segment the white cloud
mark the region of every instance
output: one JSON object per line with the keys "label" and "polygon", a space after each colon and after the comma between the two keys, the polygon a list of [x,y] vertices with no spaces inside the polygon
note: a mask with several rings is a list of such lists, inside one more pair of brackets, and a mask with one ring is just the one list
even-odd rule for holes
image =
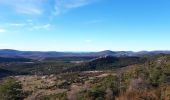
{"label": "white cloud", "polygon": [[39,15],[42,14],[42,10],[41,9],[33,8],[29,8],[25,7],[25,8],[20,9],[22,8],[16,8],[16,10],[17,12],[29,15],[35,14]]}
{"label": "white cloud", "polygon": [[37,14],[35,15],[39,14],[42,14],[43,10],[43,2],[44,4],[46,0],[0,0],[0,5],[4,5],[11,9],[12,10],[14,10],[19,13],[30,15],[32,15]]}
{"label": "white cloud", "polygon": [[42,25],[36,25],[31,28],[31,30],[38,29],[36,30],[42,29],[49,30],[51,26],[51,24],[46,24]]}
{"label": "white cloud", "polygon": [[47,24],[42,27],[45,29],[49,29],[51,26],[51,24]]}
{"label": "white cloud", "polygon": [[0,28],[0,33],[2,33],[6,32],[6,30],[2,28]]}
{"label": "white cloud", "polygon": [[91,3],[93,0],[70,0],[70,2],[65,4],[65,7],[68,8],[75,8],[84,6]]}
{"label": "white cloud", "polygon": [[1,5],[3,5],[2,7],[5,7],[12,11],[14,11],[21,14],[30,15],[41,15],[46,13],[47,14],[58,15],[65,12],[69,11],[69,10],[85,6],[97,1],[100,1],[98,0],[0,0],[0,9],[1,9]]}
{"label": "white cloud", "polygon": [[34,21],[30,20],[26,20],[25,22],[19,23],[5,23],[0,26],[4,26],[2,27],[0,27],[0,33],[2,33],[7,32],[6,28],[7,29],[11,29],[9,30],[8,31],[8,32],[12,31],[11,32],[23,30],[33,31],[34,30],[48,30],[52,29],[53,25],[49,23],[35,23]]}
{"label": "white cloud", "polygon": [[8,25],[18,27],[26,26],[26,24],[20,23],[11,23]]}
{"label": "white cloud", "polygon": [[54,9],[55,10],[54,13],[56,15],[58,15],[69,10],[81,7],[88,5],[96,1],[99,1],[97,0],[56,0],[56,3]]}

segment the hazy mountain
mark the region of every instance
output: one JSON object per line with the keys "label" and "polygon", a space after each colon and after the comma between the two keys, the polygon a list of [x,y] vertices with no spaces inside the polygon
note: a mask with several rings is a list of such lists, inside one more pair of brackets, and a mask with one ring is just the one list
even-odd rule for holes
{"label": "hazy mountain", "polygon": [[22,51],[7,49],[1,49],[0,52],[0,57],[19,57],[32,58],[36,58],[53,57],[77,57],[75,56],[80,57],[85,57],[92,56],[96,57],[105,56],[112,56],[116,57],[127,56],[140,56],[149,55],[166,54],[170,54],[170,51],[142,51],[138,52],[126,51],[112,51],[108,50],[99,52],[57,52],[53,51],[49,52],[35,51]]}

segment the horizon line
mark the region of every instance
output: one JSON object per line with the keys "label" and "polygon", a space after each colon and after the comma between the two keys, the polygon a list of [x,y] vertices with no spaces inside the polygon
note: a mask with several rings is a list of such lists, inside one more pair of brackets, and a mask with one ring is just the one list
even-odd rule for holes
{"label": "horizon line", "polygon": [[68,51],[62,50],[63,51],[59,50],[28,50],[14,49],[0,49],[1,50],[10,50],[19,51],[32,52],[74,52],[72,53],[76,52],[74,53],[78,52],[76,53],[83,52],[81,53],[85,52],[83,53],[90,52],[101,52],[106,51],[119,52],[155,52],[159,51],[157,52],[162,51],[166,51],[164,52],[169,51],[170,51],[170,50],[135,50],[137,51],[133,50],[112,50],[108,49],[104,50],[98,50],[92,51],[94,50],[90,51],[78,51],[72,50]]}

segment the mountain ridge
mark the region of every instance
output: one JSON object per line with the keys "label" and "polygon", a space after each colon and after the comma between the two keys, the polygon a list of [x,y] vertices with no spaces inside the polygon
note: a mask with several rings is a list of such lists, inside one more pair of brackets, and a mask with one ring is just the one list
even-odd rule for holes
{"label": "mountain ridge", "polygon": [[24,51],[9,49],[0,49],[0,57],[18,57],[33,58],[38,57],[36,58],[52,57],[85,57],[92,56],[96,57],[105,56],[112,56],[116,57],[127,56],[142,56],[149,55],[166,54],[170,54],[170,51],[162,51],[164,50],[156,51],[141,51],[137,52],[131,51],[115,51],[107,50],[96,52],[65,52],[49,51]]}

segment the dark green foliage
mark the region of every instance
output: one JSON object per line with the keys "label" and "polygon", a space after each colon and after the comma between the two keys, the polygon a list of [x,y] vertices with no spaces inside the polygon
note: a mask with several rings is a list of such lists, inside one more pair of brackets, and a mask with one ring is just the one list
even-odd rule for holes
{"label": "dark green foliage", "polygon": [[158,87],[163,84],[170,84],[170,56],[163,56],[159,57],[159,56],[155,58],[142,65],[135,65],[131,67],[130,68],[130,69],[123,73],[122,74],[121,78],[122,80],[122,85],[126,90],[129,85],[131,81],[131,80],[135,79],[140,78],[146,81],[146,84],[150,86],[147,87]]}
{"label": "dark green foliage", "polygon": [[112,91],[113,95],[117,95],[118,94],[119,84],[119,80],[117,76],[116,75],[112,76],[114,75],[109,75],[109,76],[102,78],[98,79],[98,81],[96,81],[96,82],[93,86],[94,91],[95,89],[99,89],[105,91],[108,89],[110,89]]}
{"label": "dark green foliage", "polygon": [[[91,88],[86,90],[81,91],[78,95],[77,98],[78,96],[78,100],[104,100],[106,99],[106,95],[108,95],[108,92],[107,91],[109,90],[111,91],[108,91],[112,93],[109,93],[110,98],[114,98],[113,97],[118,95],[119,91],[119,86],[118,82],[119,84],[118,77],[116,76],[110,75],[108,76],[103,78],[99,78],[96,80],[95,81]],[[83,99],[86,98],[88,99]]]}
{"label": "dark green foliage", "polygon": [[58,88],[63,89],[68,89],[70,87],[71,83],[72,82],[65,81],[63,81],[59,83],[55,86]]}
{"label": "dark green foliage", "polygon": [[18,82],[13,78],[9,77],[9,78],[3,80],[3,82],[0,86],[0,100],[23,100],[23,99],[25,96],[25,94],[23,93],[21,84]]}
{"label": "dark green foliage", "polygon": [[146,60],[147,62],[147,59],[142,57],[143,58],[137,57],[102,57],[104,58],[99,58],[91,61],[87,63],[81,64],[80,66],[70,67],[70,68],[65,70],[64,72],[71,72],[82,71],[97,70],[108,70],[113,69],[111,70],[115,69],[128,66],[129,65],[137,64],[141,64],[145,62]]}
{"label": "dark green foliage", "polygon": [[158,86],[164,83],[170,83],[170,56],[164,56],[160,57],[154,61],[148,63],[148,67],[149,73],[150,83],[154,86]]}
{"label": "dark green foliage", "polygon": [[[169,91],[169,88],[164,94],[164,90],[157,90],[157,88],[159,88],[162,86],[166,85],[169,87],[170,81],[170,56],[163,55],[165,56],[159,56],[155,58],[150,59],[149,61],[143,64],[130,66],[123,72],[118,74],[119,75],[112,76],[112,75],[102,78],[98,78],[93,81],[93,84],[91,88],[86,90],[81,91],[78,95],[79,100],[87,100],[106,99],[106,97],[110,97],[113,96],[113,98],[121,94],[122,93],[126,93],[122,97],[124,100],[126,97],[130,98],[141,97],[140,94],[145,97],[142,98],[156,98],[152,100],[159,100],[161,94],[162,95],[163,95],[162,98],[167,98],[169,94],[167,91]],[[129,95],[134,94],[134,97],[132,95],[132,97]],[[130,92],[128,94],[128,91],[132,91]],[[109,93],[109,96],[106,95]],[[87,98],[88,99],[83,99],[83,98]]]}
{"label": "dark green foliage", "polygon": [[34,60],[32,60],[27,58],[15,57],[17,58],[13,57],[14,58],[6,57],[0,57],[0,63],[4,63],[15,62],[30,62]]}
{"label": "dark green foliage", "polygon": [[[123,67],[134,64],[138,64],[142,63],[146,61],[146,58],[134,57],[111,57],[99,58],[95,60],[89,61],[88,60],[93,58],[89,57],[84,58],[74,57],[69,57],[71,58],[65,57],[67,58],[48,58],[39,62],[32,62],[28,63],[22,62],[12,62],[5,64],[7,63],[2,63],[0,64],[0,68],[1,68],[14,72],[18,74],[35,74],[39,75],[52,74],[56,74],[70,72],[75,72],[93,70],[105,70],[116,69],[122,67]],[[74,61],[81,61],[83,60],[85,62],[78,63],[74,63]],[[72,61],[70,60],[73,59]]]}
{"label": "dark green foliage", "polygon": [[36,62],[34,63],[11,63],[5,66],[2,66],[3,69],[6,69],[14,72],[18,72],[19,71],[18,75],[19,74],[35,74],[39,75],[52,74],[57,74],[63,72],[61,71],[71,67],[76,66],[78,65],[73,63],[59,62]]}
{"label": "dark green foliage", "polygon": [[88,90],[84,90],[80,92],[79,93],[78,95],[77,93],[77,100],[104,100],[104,98],[105,92],[101,90],[97,89],[92,89]]}
{"label": "dark green foliage", "polygon": [[3,69],[0,68],[0,79],[7,76],[12,75],[16,74],[14,72]]}

